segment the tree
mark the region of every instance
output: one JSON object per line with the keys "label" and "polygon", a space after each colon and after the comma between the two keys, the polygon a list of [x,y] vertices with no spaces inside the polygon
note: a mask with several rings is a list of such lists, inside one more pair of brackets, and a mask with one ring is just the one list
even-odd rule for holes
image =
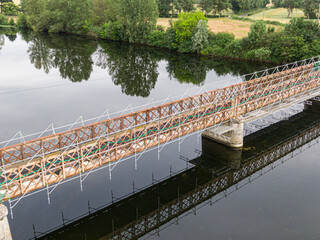
{"label": "tree", "polygon": [[290,22],[290,23],[286,25],[285,29],[285,33],[290,36],[295,36],[302,37],[306,42],[311,43],[316,40],[320,40],[320,25],[315,22],[306,20],[302,17],[300,18],[293,18]]}
{"label": "tree", "polygon": [[186,12],[190,12],[194,10],[194,0],[179,0],[180,5],[183,11]]}
{"label": "tree", "polygon": [[106,15],[107,9],[110,5],[108,6],[106,0],[92,0],[92,7],[91,12],[92,10],[91,18],[91,22],[93,25],[97,25],[99,26],[108,21],[108,17],[107,13]]}
{"label": "tree", "polygon": [[191,50],[194,52],[199,53],[205,48],[208,43],[208,28],[207,21],[203,20],[198,21],[198,22],[196,27],[194,36],[192,38],[192,46]]}
{"label": "tree", "polygon": [[[234,12],[237,13],[241,11],[248,11],[253,9],[262,8],[266,7],[267,4],[269,4],[269,0],[230,0],[231,7]],[[280,1],[282,0],[278,0],[276,1]]]}
{"label": "tree", "polygon": [[2,6],[2,13],[6,15],[9,15],[14,16],[18,15],[19,11],[19,7],[13,3],[11,2],[6,2],[8,3],[3,3]]}
{"label": "tree", "polygon": [[2,14],[0,14],[0,24],[4,24],[8,22],[8,20],[6,16]]}
{"label": "tree", "polygon": [[36,31],[46,31],[56,33],[60,32],[71,33],[82,33],[85,21],[90,19],[90,11],[92,0],[24,0],[24,5],[28,20],[32,26]]}
{"label": "tree", "polygon": [[257,21],[251,25],[249,35],[248,33],[248,38],[250,45],[251,48],[255,48],[260,47],[259,44],[260,41],[263,41],[263,39],[266,35],[267,34],[267,30],[266,23],[263,21]]}
{"label": "tree", "polygon": [[301,0],[283,0],[282,7],[283,7],[287,8],[288,14],[288,18],[289,18],[295,7],[296,8],[300,8],[302,4]]}
{"label": "tree", "polygon": [[302,5],[302,9],[304,12],[305,16],[309,19],[315,19],[317,17],[319,9],[320,1],[320,0],[303,0]]}
{"label": "tree", "polygon": [[200,4],[201,9],[206,13],[206,15],[212,11],[213,9],[213,0],[201,0],[199,6]]}
{"label": "tree", "polygon": [[2,13],[2,7],[4,3],[11,3],[14,1],[10,0],[0,0],[0,13]]}
{"label": "tree", "polygon": [[214,0],[214,7],[216,14],[217,12],[220,18],[220,16],[222,11],[226,10],[231,7],[231,5],[228,0]]}
{"label": "tree", "polygon": [[115,0],[117,16],[117,20],[122,26],[126,37],[129,42],[138,42],[142,43],[146,42],[149,34],[155,27],[157,22],[158,14],[157,4],[156,4],[155,0]]}
{"label": "tree", "polygon": [[205,16],[203,12],[197,11],[193,13],[191,12],[184,12],[180,14],[179,15],[179,19],[173,23],[172,28],[175,34],[175,39],[173,43],[172,44],[174,48],[178,49],[179,52],[189,52],[191,51],[192,43],[192,38],[196,32],[198,22],[201,20],[208,22],[208,20]]}
{"label": "tree", "polygon": [[162,17],[168,17],[170,13],[170,10],[171,12],[173,7],[172,4],[173,1],[171,0],[156,0],[158,6],[159,16]]}

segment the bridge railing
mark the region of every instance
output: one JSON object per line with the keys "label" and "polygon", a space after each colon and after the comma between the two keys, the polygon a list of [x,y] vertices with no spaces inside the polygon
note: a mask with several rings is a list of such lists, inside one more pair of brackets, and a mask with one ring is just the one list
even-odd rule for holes
{"label": "bridge railing", "polygon": [[45,187],[51,184],[56,183],[80,173],[86,172],[103,165],[120,159],[199,130],[224,122],[233,118],[282,101],[291,97],[319,87],[319,70],[315,63],[310,63],[287,70],[283,73],[277,73],[202,94],[172,102],[153,108],[147,109],[68,131],[0,149],[1,165],[3,173],[0,178],[1,190],[5,189],[7,193],[5,199],[25,194],[33,190]]}
{"label": "bridge railing", "polygon": [[36,139],[23,143],[10,146],[0,149],[0,154],[1,164],[7,165],[30,159],[43,154],[48,154],[66,148],[71,144],[75,142],[80,143],[91,141],[100,137],[103,135],[120,133],[119,132],[156,121],[160,118],[169,117],[180,112],[181,113],[194,109],[196,107],[201,107],[214,102],[224,102],[231,98],[243,95],[247,93],[263,89],[271,83],[275,85],[282,81],[286,81],[302,74],[307,74],[313,70],[313,63],[307,65],[299,66],[285,71],[245,82],[224,88],[201,94],[197,96],[190,97],[161,105],[157,107],[150,108],[121,116],[67,131],[52,135]]}

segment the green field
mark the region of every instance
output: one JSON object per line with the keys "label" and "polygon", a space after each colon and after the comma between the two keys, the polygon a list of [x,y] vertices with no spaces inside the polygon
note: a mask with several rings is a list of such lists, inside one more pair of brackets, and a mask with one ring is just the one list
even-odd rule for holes
{"label": "green field", "polygon": [[286,23],[290,22],[291,19],[295,17],[304,17],[304,14],[302,10],[298,9],[294,9],[289,18],[288,17],[288,13],[287,9],[283,8],[278,8],[276,9],[270,9],[266,10],[263,12],[258,13],[251,16],[249,18],[256,20],[263,20],[278,21],[282,23]]}

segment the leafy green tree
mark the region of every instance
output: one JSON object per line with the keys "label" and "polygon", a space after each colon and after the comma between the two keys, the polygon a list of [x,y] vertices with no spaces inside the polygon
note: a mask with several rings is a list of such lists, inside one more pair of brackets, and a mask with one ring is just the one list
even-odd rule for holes
{"label": "leafy green tree", "polygon": [[0,0],[0,13],[3,13],[2,7],[4,3],[13,3],[13,1],[11,0]]}
{"label": "leafy green tree", "polygon": [[170,11],[172,11],[173,5],[172,6],[173,0],[156,0],[158,6],[159,16],[162,17],[168,17],[170,15]]}
{"label": "leafy green tree", "polygon": [[175,36],[175,40],[172,44],[174,48],[178,49],[178,51],[183,52],[189,52],[191,51],[192,43],[192,38],[194,35],[196,31],[198,22],[201,20],[208,21],[203,12],[197,11],[193,13],[191,12],[184,12],[180,14],[179,15],[178,20],[173,23],[172,28],[174,30]]}
{"label": "leafy green tree", "polygon": [[157,4],[156,4],[155,0],[114,0],[116,4],[117,20],[122,26],[127,40],[130,42],[139,42],[143,43],[147,41],[148,36],[155,27],[157,22],[158,14]]}
{"label": "leafy green tree", "polygon": [[201,0],[199,6],[200,4],[201,9],[207,14],[211,12],[213,9],[213,0]]}
{"label": "leafy green tree", "polygon": [[3,3],[2,6],[2,13],[6,15],[10,15],[14,16],[18,15],[19,11],[19,7],[13,3],[11,2],[6,2],[8,3]]}
{"label": "leafy green tree", "polygon": [[304,11],[305,16],[309,19],[313,19],[317,18],[318,12],[319,12],[319,8],[320,0],[303,0],[302,2],[302,6],[301,6],[303,11]]}
{"label": "leafy green tree", "polygon": [[256,48],[259,46],[259,42],[263,40],[264,37],[265,39],[267,32],[267,27],[265,22],[263,21],[257,21],[251,25],[249,34],[248,35],[248,39],[250,44],[250,48]]}
{"label": "leafy green tree", "polygon": [[0,24],[4,24],[7,23],[8,20],[7,17],[2,14],[0,14]]}
{"label": "leafy green tree", "polygon": [[205,48],[208,43],[208,28],[207,21],[203,20],[199,20],[201,21],[198,21],[195,31],[195,33],[191,40],[192,40],[192,46],[191,50],[194,52],[199,53]]}
{"label": "leafy green tree", "polygon": [[222,11],[229,9],[232,5],[230,4],[228,0],[214,0],[214,9],[217,14],[218,12],[219,18],[220,16]]}
{"label": "leafy green tree", "polygon": [[181,7],[184,12],[190,12],[194,10],[194,0],[179,0],[180,4]]}
{"label": "leafy green tree", "polygon": [[287,24],[284,31],[287,35],[292,36],[297,36],[301,37],[306,41],[309,43],[313,42],[315,40],[319,40],[320,38],[320,27],[318,23],[311,21],[307,21],[303,17],[299,18],[294,18],[289,22],[291,23]]}
{"label": "leafy green tree", "polygon": [[283,0],[282,7],[283,7],[287,8],[288,14],[288,19],[295,8],[300,8],[302,5],[302,1],[300,0]]}
{"label": "leafy green tree", "polygon": [[92,1],[90,0],[24,0],[24,5],[28,20],[32,26],[34,30],[39,31],[46,31],[56,33],[60,32],[71,33],[82,33],[85,21],[90,19],[90,9]]}
{"label": "leafy green tree", "polygon": [[282,7],[282,1],[284,0],[272,0],[272,4],[273,3],[275,8],[279,8]]}
{"label": "leafy green tree", "polygon": [[230,0],[231,7],[234,12],[237,13],[241,11],[242,12],[248,11],[253,9],[262,8],[266,7],[267,4],[269,4],[269,0]]}

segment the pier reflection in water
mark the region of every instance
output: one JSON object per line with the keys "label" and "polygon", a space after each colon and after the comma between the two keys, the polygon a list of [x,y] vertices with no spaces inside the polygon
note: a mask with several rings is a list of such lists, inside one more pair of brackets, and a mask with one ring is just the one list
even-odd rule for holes
{"label": "pier reflection in water", "polygon": [[174,223],[178,223],[181,217],[194,213],[200,208],[208,204],[212,205],[235,191],[240,191],[242,187],[290,159],[296,154],[301,154],[303,147],[314,143],[320,136],[320,122],[317,116],[320,112],[320,105],[317,101],[311,106],[307,106],[303,112],[297,114],[285,121],[281,121],[261,130],[246,136],[243,150],[236,150],[228,148],[205,138],[202,139],[202,155],[190,161],[193,166],[177,174],[177,173],[148,187],[105,207],[101,208],[68,223],[47,234],[43,234],[39,239],[132,239],[151,236],[145,234],[158,235],[160,230],[167,227]]}

